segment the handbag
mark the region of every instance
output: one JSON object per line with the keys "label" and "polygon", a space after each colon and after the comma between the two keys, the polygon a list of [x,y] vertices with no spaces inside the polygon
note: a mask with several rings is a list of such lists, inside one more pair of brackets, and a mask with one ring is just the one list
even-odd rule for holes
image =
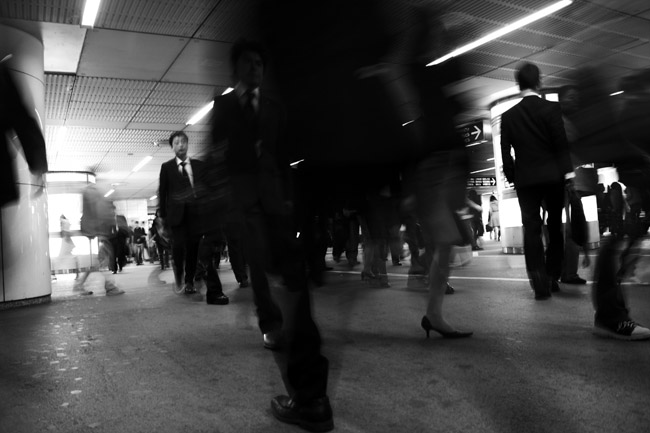
{"label": "handbag", "polygon": [[485,231],[489,233],[493,231],[493,228],[489,223],[485,225]]}

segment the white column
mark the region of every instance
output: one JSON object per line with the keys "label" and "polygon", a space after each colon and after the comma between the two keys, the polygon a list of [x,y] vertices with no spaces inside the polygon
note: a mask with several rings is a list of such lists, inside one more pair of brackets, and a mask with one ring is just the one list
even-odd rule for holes
{"label": "white column", "polygon": [[[17,152],[14,159],[17,175],[17,184],[20,195],[19,200],[2,208],[0,216],[0,307],[23,303],[34,303],[49,302],[51,295],[51,283],[48,241],[47,197],[45,193],[38,195],[41,184],[30,172],[22,152]],[[44,106],[45,83],[44,78],[43,45],[39,39],[19,29],[0,24],[0,59],[11,53],[12,58],[6,61],[24,98],[25,103],[33,109],[33,114],[41,123],[45,117]]]}

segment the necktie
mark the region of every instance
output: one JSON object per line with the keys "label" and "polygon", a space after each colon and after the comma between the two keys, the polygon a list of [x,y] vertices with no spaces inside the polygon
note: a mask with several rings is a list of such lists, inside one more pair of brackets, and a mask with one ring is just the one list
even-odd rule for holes
{"label": "necktie", "polygon": [[250,121],[254,118],[256,113],[255,108],[253,103],[255,96],[254,92],[250,89],[245,92],[244,97],[244,112],[246,119]]}
{"label": "necktie", "polygon": [[181,169],[181,174],[183,177],[187,182],[187,183],[190,187],[192,186],[191,183],[188,172],[186,170],[185,166],[187,163],[188,162],[184,161],[180,163]]}

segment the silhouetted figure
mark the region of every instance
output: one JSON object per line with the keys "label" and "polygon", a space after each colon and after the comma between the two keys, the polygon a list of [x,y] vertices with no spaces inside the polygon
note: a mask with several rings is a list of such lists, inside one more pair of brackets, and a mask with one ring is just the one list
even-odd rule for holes
{"label": "silhouetted figure", "polygon": [[[527,273],[537,301],[551,298],[551,292],[559,290],[558,280],[560,277],[564,246],[561,217],[564,201],[565,185],[572,189],[573,167],[570,159],[568,145],[559,104],[542,99],[538,93],[541,84],[539,68],[531,63],[525,63],[515,72],[523,100],[503,114],[501,129],[501,147],[504,174],[509,182],[514,183],[521,211],[524,234],[524,250]],[[542,239],[542,221],[539,214],[543,201],[548,214],[547,221],[549,243],[545,254]],[[511,154],[511,148],[515,149],[515,160]]]}

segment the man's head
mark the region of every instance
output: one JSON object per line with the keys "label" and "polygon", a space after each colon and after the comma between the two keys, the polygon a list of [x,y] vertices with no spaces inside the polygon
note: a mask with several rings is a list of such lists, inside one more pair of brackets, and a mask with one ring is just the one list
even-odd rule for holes
{"label": "man's head", "polygon": [[230,61],[233,73],[234,80],[237,84],[240,82],[248,88],[252,89],[260,87],[263,77],[266,64],[266,54],[262,45],[256,42],[243,39],[239,39],[232,47],[230,53]]}
{"label": "man's head", "polygon": [[187,157],[188,143],[188,137],[183,131],[177,131],[172,133],[169,139],[169,143],[175,154],[180,160],[184,161]]}
{"label": "man's head", "polygon": [[541,84],[540,79],[540,73],[539,68],[535,65],[531,63],[525,63],[515,72],[515,77],[521,91],[529,89],[532,90],[538,90]]}

